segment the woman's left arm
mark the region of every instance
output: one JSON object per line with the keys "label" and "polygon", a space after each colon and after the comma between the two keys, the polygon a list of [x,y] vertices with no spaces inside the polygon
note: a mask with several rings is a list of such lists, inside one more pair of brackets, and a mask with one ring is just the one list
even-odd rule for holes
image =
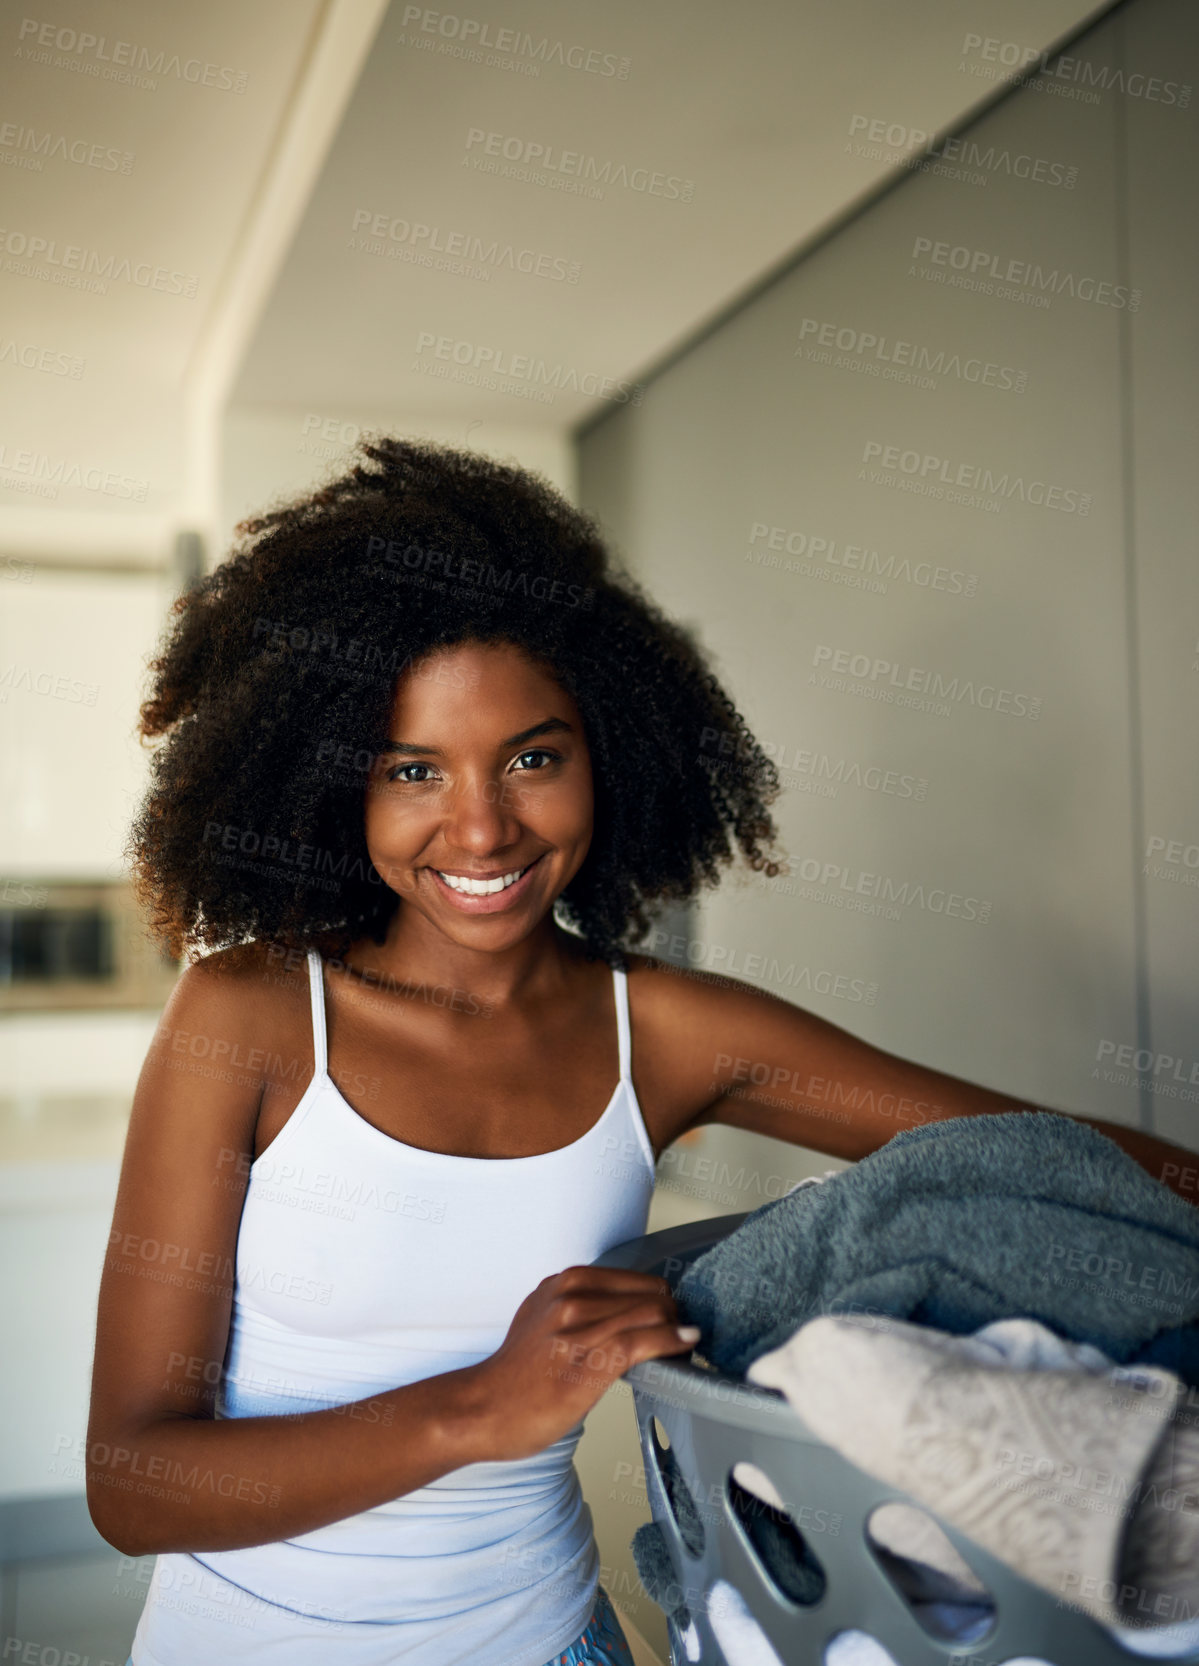
{"label": "woman's left arm", "polygon": [[[673,1003],[679,1056],[687,1059],[693,1100],[699,1108],[686,1124],[688,1128],[716,1121],[854,1161],[876,1150],[901,1129],[951,1117],[1016,1111],[1049,1110],[896,1056],[779,997],[748,984],[703,973],[678,974],[687,996]],[[1107,1135],[1158,1180],[1189,1202],[1199,1206],[1199,1155],[1139,1130],[1070,1111],[1063,1112]]]}

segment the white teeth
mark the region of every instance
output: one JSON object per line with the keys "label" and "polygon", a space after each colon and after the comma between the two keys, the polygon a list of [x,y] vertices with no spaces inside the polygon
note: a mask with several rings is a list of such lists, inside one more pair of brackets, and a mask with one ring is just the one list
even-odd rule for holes
{"label": "white teeth", "polygon": [[489,881],[477,881],[459,876],[449,875],[436,870],[445,883],[453,889],[468,895],[490,895],[506,889],[526,872],[527,867]]}

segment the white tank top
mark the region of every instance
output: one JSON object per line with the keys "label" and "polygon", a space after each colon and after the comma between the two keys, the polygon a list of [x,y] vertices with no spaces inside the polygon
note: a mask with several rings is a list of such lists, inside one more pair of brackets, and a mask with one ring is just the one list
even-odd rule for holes
{"label": "white tank top", "polygon": [[[269,1415],[346,1404],[487,1358],[501,1345],[518,1306],[543,1278],[644,1232],[654,1181],[654,1155],[632,1084],[626,973],[613,969],[620,1077],[602,1117],[574,1143],[538,1155],[496,1159],[455,1156],[410,1146],[381,1132],[351,1108],[328,1075],[322,961],[309,951],[315,1074],[283,1129],[251,1167],[239,1232],[230,1334],[215,1416]],[[470,1463],[391,1501],[294,1538],[243,1549],[159,1554],[132,1649],[133,1666],[434,1666],[541,1666],[575,1640],[591,1615],[600,1561],[573,1460],[583,1422],[528,1460]],[[211,1472],[177,1479],[184,1488],[250,1489],[255,1484]],[[380,1450],[404,1433],[379,1427]]]}

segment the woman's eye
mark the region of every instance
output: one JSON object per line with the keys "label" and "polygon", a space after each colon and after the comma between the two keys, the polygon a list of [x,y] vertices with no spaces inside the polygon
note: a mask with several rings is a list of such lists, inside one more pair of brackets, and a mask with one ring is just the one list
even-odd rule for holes
{"label": "woman's eye", "polygon": [[[433,779],[431,773],[416,778],[406,772],[414,770],[430,771],[431,766],[420,762],[411,762],[391,769],[385,777],[388,782],[399,781],[403,784],[422,785]],[[560,761],[560,754],[548,749],[528,749],[517,756],[516,763],[532,758],[540,758],[548,760],[549,764]],[[546,765],[534,766],[534,770]]]}

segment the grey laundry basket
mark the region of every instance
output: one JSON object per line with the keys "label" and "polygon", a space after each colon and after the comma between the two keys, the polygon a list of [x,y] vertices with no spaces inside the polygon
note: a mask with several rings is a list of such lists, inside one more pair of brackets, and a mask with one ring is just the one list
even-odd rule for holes
{"label": "grey laundry basket", "polygon": [[[718,1577],[735,1587],[786,1666],[823,1666],[828,1643],[842,1631],[867,1632],[903,1666],[996,1666],[1025,1657],[1057,1666],[1130,1666],[1153,1659],[1197,1666],[1199,1647],[1167,1656],[1128,1651],[1086,1613],[1062,1604],[1043,1588],[1028,1582],[905,1492],[872,1478],[817,1438],[779,1393],[677,1357],[637,1363],[625,1374],[633,1393],[651,1514],[661,1530],[699,1640],[699,1654],[688,1657],[678,1626],[667,1616],[672,1666],[731,1666],[711,1627],[705,1597]],[[893,1501],[925,1508],[988,1589],[996,1605],[992,1629],[975,1642],[932,1637],[887,1576],[867,1542],[865,1524],[876,1506]],[[770,1477],[825,1575],[824,1593],[810,1605],[784,1597],[760,1562],[744,1525],[729,1501],[732,1465],[744,1459],[757,1465]],[[593,1264],[656,1273],[676,1285],[686,1264],[744,1222],[748,1212],[726,1215],[654,1233],[614,1246]],[[668,1499],[659,1443],[651,1425],[658,1419],[702,1521],[703,1541],[696,1555],[687,1548]]]}

